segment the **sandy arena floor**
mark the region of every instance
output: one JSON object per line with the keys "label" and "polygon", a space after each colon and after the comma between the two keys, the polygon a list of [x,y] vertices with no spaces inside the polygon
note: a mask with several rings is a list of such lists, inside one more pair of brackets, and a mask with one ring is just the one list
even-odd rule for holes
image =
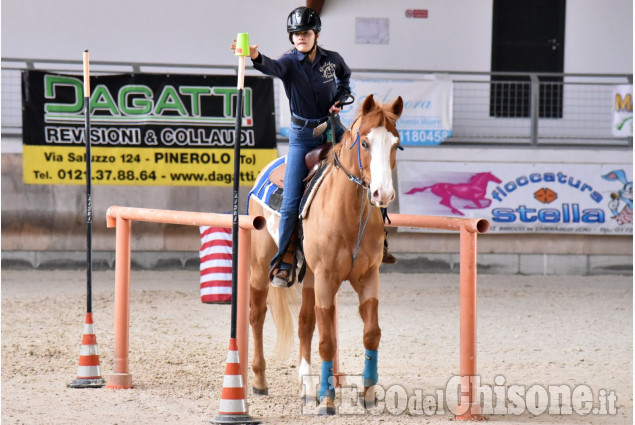
{"label": "sandy arena floor", "polygon": [[[85,271],[2,271],[2,424],[201,424],[217,416],[227,353],[230,306],[201,304],[197,271],[132,272],[130,339],[130,368],[134,386],[132,390],[72,389],[66,387],[76,376],[85,311]],[[501,409],[512,411],[505,415],[487,415],[489,421],[504,424],[530,423],[549,424],[633,424],[633,278],[610,276],[576,277],[480,275],[478,297],[478,368],[482,384],[505,395]],[[381,343],[379,353],[380,386],[385,390],[385,400],[375,411],[362,411],[338,391],[339,415],[330,419],[306,414],[299,396],[295,349],[285,361],[272,358],[275,333],[272,321],[267,319],[269,397],[248,395],[251,415],[267,424],[454,423],[452,393],[445,388],[458,371],[458,274],[383,274],[380,304]],[[99,272],[93,274],[93,309],[103,377],[113,370],[113,307],[114,271]],[[357,297],[346,283],[340,294],[340,359],[343,372],[360,375],[363,365],[362,323],[357,314]],[[573,414],[550,414],[544,397],[549,387],[563,385],[574,391]],[[614,404],[617,414],[579,414],[586,407],[610,411]],[[444,409],[435,413],[420,401],[432,401]],[[319,356],[314,342],[313,372],[319,372]],[[537,408],[524,409],[524,403],[539,395]],[[595,400],[593,404],[582,404],[587,395]]]}

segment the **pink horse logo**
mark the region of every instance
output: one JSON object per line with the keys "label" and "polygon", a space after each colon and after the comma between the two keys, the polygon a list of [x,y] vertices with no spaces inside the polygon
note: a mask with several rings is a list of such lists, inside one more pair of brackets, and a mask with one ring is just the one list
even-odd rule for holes
{"label": "pink horse logo", "polygon": [[496,183],[501,183],[501,180],[495,176],[490,172],[476,173],[471,177],[467,183],[460,183],[456,184],[450,183],[438,183],[430,186],[426,186],[412,189],[405,193],[410,195],[430,189],[432,193],[441,198],[440,204],[446,206],[455,214],[464,215],[462,212],[453,206],[451,201],[453,196],[462,199],[471,201],[475,206],[467,206],[464,208],[475,209],[487,208],[492,203],[491,199],[485,198],[488,183],[492,181]]}

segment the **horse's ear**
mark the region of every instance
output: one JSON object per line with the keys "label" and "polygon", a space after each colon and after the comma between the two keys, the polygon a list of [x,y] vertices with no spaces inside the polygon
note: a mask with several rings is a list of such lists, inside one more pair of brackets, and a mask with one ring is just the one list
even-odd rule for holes
{"label": "horse's ear", "polygon": [[392,106],[392,110],[395,115],[399,118],[403,111],[403,100],[401,96],[399,96],[395,101]]}
{"label": "horse's ear", "polygon": [[375,106],[375,102],[373,96],[373,94],[371,94],[366,97],[362,106],[362,115],[364,115],[371,111]]}

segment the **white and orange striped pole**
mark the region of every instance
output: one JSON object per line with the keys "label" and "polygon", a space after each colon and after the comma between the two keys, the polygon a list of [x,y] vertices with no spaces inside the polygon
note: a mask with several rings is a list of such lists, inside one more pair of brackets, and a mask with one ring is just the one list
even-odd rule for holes
{"label": "white and orange striped pole", "polygon": [[87,49],[83,53],[84,98],[85,126],[84,137],[86,148],[86,213],[87,235],[87,309],[81,346],[77,378],[68,385],[72,388],[90,388],[101,387],[105,386],[105,381],[101,376],[100,363],[98,354],[92,314],[92,209],[91,176],[90,108],[89,54]]}
{"label": "white and orange striped pole", "polygon": [[248,414],[245,389],[242,377],[247,375],[246,363],[241,367],[238,355],[238,345],[242,347],[241,351],[246,352],[248,341],[248,334],[239,335],[240,339],[237,343],[237,330],[248,329],[247,315],[237,318],[239,299],[248,302],[248,289],[238,285],[239,280],[247,281],[248,265],[240,254],[239,245],[246,242],[245,237],[240,237],[238,224],[239,220],[238,207],[240,168],[240,147],[245,67],[245,58],[250,52],[248,33],[238,33],[236,40],[235,55],[239,58],[237,90],[234,148],[233,207],[232,246],[232,290],[230,344],[226,367],[226,373],[223,385],[219,414],[210,422],[217,424],[258,424],[262,422],[251,418]]}

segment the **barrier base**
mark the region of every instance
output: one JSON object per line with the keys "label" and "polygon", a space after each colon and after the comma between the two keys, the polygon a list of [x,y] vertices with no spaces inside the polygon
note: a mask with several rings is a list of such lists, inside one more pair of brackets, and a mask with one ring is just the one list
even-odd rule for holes
{"label": "barrier base", "polygon": [[83,378],[79,378],[72,381],[67,387],[74,388],[99,388],[103,387],[106,383],[103,378],[93,378],[89,379]]}
{"label": "barrier base", "polygon": [[132,389],[132,375],[128,373],[113,373],[107,376],[107,383],[106,388],[111,389]]}
{"label": "barrier base", "polygon": [[224,414],[219,414],[212,420],[210,420],[210,423],[215,424],[260,424],[261,421],[252,418],[247,414],[234,415]]}

